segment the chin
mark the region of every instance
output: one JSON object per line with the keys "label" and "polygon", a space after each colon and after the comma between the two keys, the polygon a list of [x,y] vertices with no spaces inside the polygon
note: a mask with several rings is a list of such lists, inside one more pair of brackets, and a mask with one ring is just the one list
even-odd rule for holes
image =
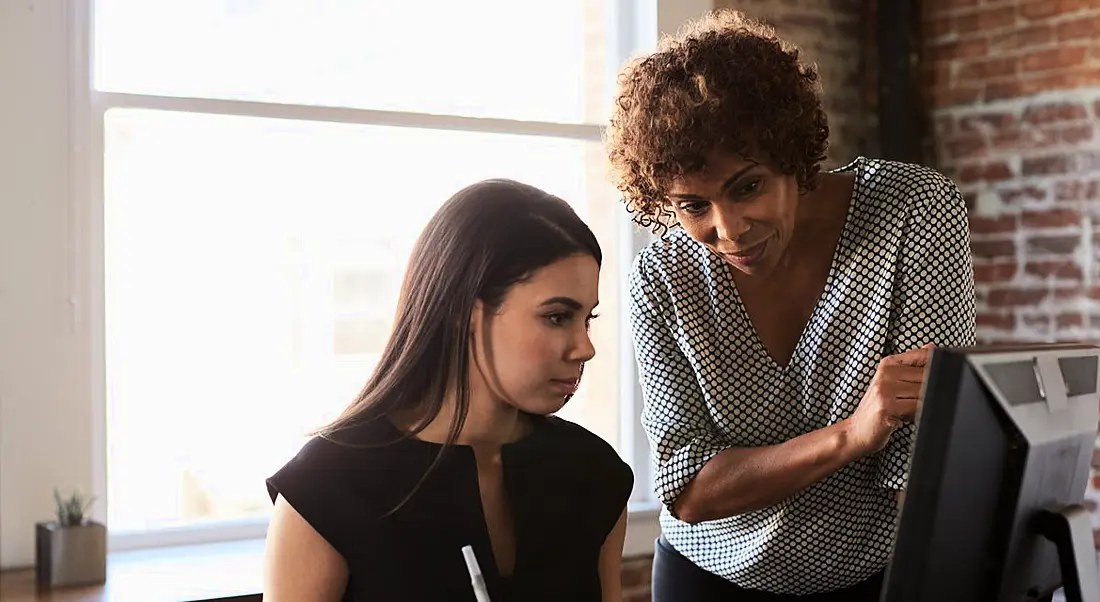
{"label": "chin", "polygon": [[563,409],[572,396],[564,398],[548,399],[544,401],[540,400],[535,403],[526,404],[519,410],[533,415],[544,416],[551,415]]}

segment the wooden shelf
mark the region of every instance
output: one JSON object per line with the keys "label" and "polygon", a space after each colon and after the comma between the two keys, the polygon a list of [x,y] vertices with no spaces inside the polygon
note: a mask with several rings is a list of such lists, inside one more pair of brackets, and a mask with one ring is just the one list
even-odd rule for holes
{"label": "wooden shelf", "polygon": [[244,541],[172,547],[111,553],[108,558],[107,581],[103,586],[59,588],[42,592],[36,589],[34,568],[0,571],[0,602],[211,602],[215,601],[260,602],[262,589],[262,566],[263,540]]}

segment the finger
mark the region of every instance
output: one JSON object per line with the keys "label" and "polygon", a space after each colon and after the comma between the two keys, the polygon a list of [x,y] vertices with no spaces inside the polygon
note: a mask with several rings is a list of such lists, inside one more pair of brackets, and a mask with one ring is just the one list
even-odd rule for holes
{"label": "finger", "polygon": [[922,367],[926,365],[931,355],[931,350],[922,348],[908,351],[888,357],[888,363],[892,365]]}
{"label": "finger", "polygon": [[887,376],[895,382],[902,383],[911,383],[922,384],[925,379],[926,371],[924,366],[898,366],[891,370]]}
{"label": "finger", "polygon": [[915,416],[917,409],[917,399],[896,399],[891,414],[907,422],[911,422]]}

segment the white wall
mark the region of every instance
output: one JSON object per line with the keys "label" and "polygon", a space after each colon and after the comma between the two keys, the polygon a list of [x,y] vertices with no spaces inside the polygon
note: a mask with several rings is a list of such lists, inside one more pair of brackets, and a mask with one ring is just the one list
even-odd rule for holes
{"label": "white wall", "polygon": [[93,472],[90,386],[86,322],[75,320],[81,299],[77,298],[80,274],[73,267],[75,237],[69,193],[70,47],[68,40],[69,2],[64,0],[5,0],[0,3],[0,567],[20,566],[33,564],[33,525],[37,520],[49,519],[52,513],[51,487],[92,491]]}

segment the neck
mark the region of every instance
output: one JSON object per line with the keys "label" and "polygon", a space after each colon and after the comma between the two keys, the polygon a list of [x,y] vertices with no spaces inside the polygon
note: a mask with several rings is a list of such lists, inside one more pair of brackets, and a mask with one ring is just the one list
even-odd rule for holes
{"label": "neck", "polygon": [[[463,426],[454,443],[479,448],[494,449],[522,438],[531,428],[530,419],[510,404],[495,398],[482,384],[471,379],[468,411]],[[457,391],[451,391],[447,396],[439,413],[416,437],[422,440],[438,443],[446,443],[452,422],[458,409]],[[417,422],[414,420],[400,426],[409,428]]]}
{"label": "neck", "polygon": [[838,225],[842,226],[847,212],[854,182],[854,178],[848,176],[823,173],[819,175],[817,188],[799,199],[795,219],[794,233],[783,257],[781,257],[775,273],[785,273],[793,265],[800,263],[808,255],[817,256],[822,252],[821,244],[833,241],[829,238],[820,236],[823,231],[831,231]]}

